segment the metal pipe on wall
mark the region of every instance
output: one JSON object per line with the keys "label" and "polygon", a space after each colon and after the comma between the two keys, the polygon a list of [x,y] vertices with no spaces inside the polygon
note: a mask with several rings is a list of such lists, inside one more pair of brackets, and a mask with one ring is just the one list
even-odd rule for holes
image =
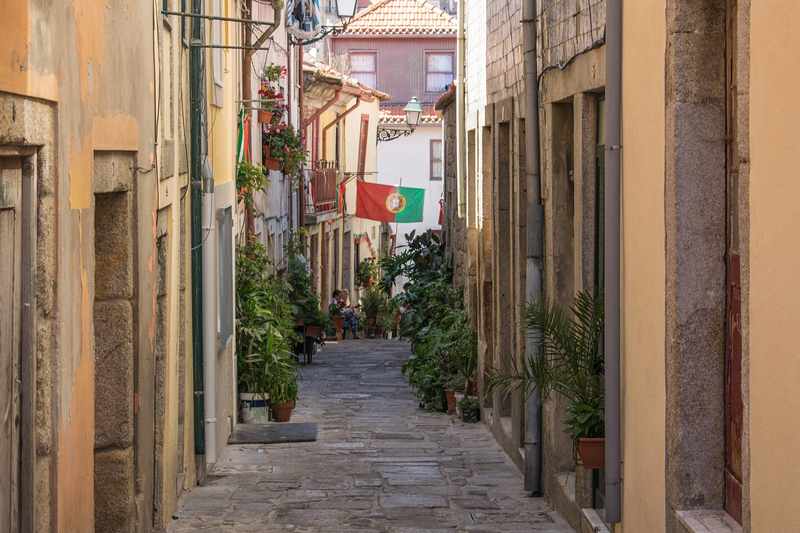
{"label": "metal pipe on wall", "polygon": [[[201,207],[202,203],[202,154],[204,143],[203,112],[204,108],[204,65],[202,48],[192,47],[190,51],[190,123],[191,145],[191,197],[190,201],[191,219],[191,262],[192,342],[194,409],[194,436],[195,454],[201,455],[205,454],[204,413],[203,333],[203,321],[202,244],[203,240]],[[204,18],[192,18],[191,43],[203,43],[204,33]],[[194,0],[192,4],[192,13],[199,15],[203,13],[203,0]]]}
{"label": "metal pipe on wall", "polygon": [[458,10],[458,26],[457,65],[456,94],[457,152],[458,156],[457,165],[457,188],[458,216],[466,216],[467,197],[466,176],[467,169],[466,164],[467,159],[466,144],[466,118],[465,114],[466,94],[466,49],[465,26],[465,10],[462,5]]}
{"label": "metal pipe on wall", "polygon": [[605,100],[606,110],[605,133],[605,195],[604,232],[605,252],[604,262],[605,276],[604,306],[605,314],[604,348],[605,368],[605,516],[607,523],[618,523],[621,518],[621,482],[620,381],[620,209],[621,112],[622,56],[622,0],[607,0],[606,52],[606,89]]}
{"label": "metal pipe on wall", "polygon": [[213,243],[215,243],[214,204],[214,181],[210,166],[206,160],[203,165],[202,223],[203,233],[202,247],[203,281],[203,363],[204,385],[205,441],[205,464],[211,466],[216,463],[216,423],[216,385],[217,317],[218,313],[215,288],[218,281],[215,275],[215,256]]}
{"label": "metal pipe on wall", "polygon": [[[539,120],[539,101],[536,18],[537,14],[537,0],[524,0],[522,13],[525,75],[526,84],[525,101],[526,106],[525,153],[529,155],[526,168],[527,202],[526,217],[527,249],[526,272],[526,298],[528,302],[541,300],[544,296],[543,285],[543,247],[544,213],[541,198]],[[538,390],[534,390],[527,399],[524,442],[525,452],[525,490],[534,496],[542,493],[541,473],[542,469],[541,436],[541,397]],[[541,351],[541,332],[533,329],[529,328],[526,335],[526,358],[537,357]]]}

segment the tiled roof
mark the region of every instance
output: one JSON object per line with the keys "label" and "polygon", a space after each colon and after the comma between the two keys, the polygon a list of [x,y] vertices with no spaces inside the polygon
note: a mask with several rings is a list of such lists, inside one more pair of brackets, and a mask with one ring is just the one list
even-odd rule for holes
{"label": "tiled roof", "polygon": [[[384,125],[398,125],[405,124],[405,114],[400,115],[391,113],[382,112],[379,118],[379,124]],[[435,125],[441,123],[441,119],[438,115],[424,114],[420,116],[420,125]]]}
{"label": "tiled roof", "polygon": [[[363,95],[373,96],[382,101],[391,98],[388,94],[366,85],[351,77],[341,73],[330,66],[323,63],[306,60],[303,66],[304,73],[309,73],[312,79],[317,80],[337,85],[349,87],[360,90]],[[308,78],[304,83],[308,83]]]}
{"label": "tiled roof", "polygon": [[457,23],[455,18],[436,5],[426,0],[379,0],[354,16],[341,36],[352,36],[389,37],[400,36],[430,36],[455,37],[457,32]]}

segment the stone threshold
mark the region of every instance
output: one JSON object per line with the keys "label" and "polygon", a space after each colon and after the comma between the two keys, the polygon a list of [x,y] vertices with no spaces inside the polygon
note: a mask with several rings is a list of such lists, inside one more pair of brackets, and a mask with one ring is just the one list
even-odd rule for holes
{"label": "stone threshold", "polygon": [[743,531],[741,526],[723,510],[691,510],[689,511],[675,511],[676,516],[686,533],[740,533]]}
{"label": "stone threshold", "polygon": [[610,533],[609,526],[604,521],[601,515],[602,509],[583,508],[581,511],[582,512],[581,521],[581,533]]}

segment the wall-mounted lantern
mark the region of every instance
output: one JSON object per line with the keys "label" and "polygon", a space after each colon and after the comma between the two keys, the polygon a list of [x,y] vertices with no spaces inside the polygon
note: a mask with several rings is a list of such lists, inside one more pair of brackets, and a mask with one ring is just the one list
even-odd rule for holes
{"label": "wall-mounted lantern", "polygon": [[394,140],[400,137],[411,135],[419,124],[423,110],[422,106],[417,97],[412,97],[403,110],[405,114],[405,122],[400,125],[380,125],[378,129],[377,136],[378,142],[384,142]]}

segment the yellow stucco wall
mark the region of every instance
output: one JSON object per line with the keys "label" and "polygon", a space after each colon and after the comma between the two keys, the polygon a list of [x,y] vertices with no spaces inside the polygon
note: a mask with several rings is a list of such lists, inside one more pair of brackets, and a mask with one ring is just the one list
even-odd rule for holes
{"label": "yellow stucco wall", "polygon": [[665,243],[664,206],[665,87],[664,66],[666,21],[664,0],[638,0],[623,3],[623,90],[622,237],[622,293],[623,468],[623,529],[631,533],[657,533],[665,529],[665,338]]}
{"label": "yellow stucco wall", "polygon": [[796,92],[800,69],[800,38],[794,22],[800,15],[800,4],[794,0],[771,0],[751,2],[750,145],[751,156],[750,193],[750,384],[751,531],[756,532],[779,532],[800,531],[800,516],[797,512],[797,496],[800,492],[800,465],[796,456],[800,446],[800,435],[797,430],[800,401],[797,390],[800,379],[800,352],[793,334],[800,320],[797,298],[800,287],[797,276],[800,271],[800,251],[793,238],[800,220],[800,182],[797,178],[797,155],[800,150],[797,124],[800,119],[800,104]]}

